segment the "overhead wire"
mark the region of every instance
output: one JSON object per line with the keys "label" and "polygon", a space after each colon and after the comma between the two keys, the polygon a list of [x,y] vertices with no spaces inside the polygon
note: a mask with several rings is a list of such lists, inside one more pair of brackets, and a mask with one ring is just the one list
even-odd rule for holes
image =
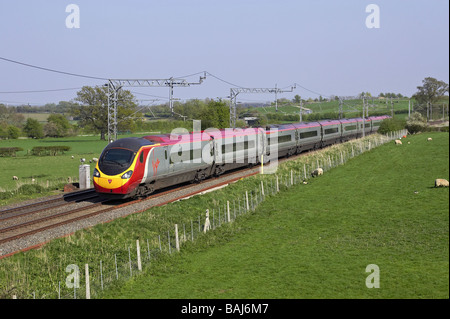
{"label": "overhead wire", "polygon": [[73,73],[69,72],[61,71],[53,69],[43,67],[30,64],[2,57],[0,57],[0,60],[3,60],[8,62],[17,64],[29,67],[51,72],[67,75],[78,77],[93,79],[100,80],[109,80],[106,78],[98,77],[80,74]]}

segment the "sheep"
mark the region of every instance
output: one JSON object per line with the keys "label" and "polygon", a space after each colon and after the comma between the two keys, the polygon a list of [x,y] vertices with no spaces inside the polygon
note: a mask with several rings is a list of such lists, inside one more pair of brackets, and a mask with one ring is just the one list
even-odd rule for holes
{"label": "sheep", "polygon": [[94,162],[98,162],[98,158],[94,158],[96,157],[92,158],[93,163]]}
{"label": "sheep", "polygon": [[402,144],[401,140],[397,140],[399,139],[395,140],[395,144],[398,145],[402,145]]}
{"label": "sheep", "polygon": [[449,181],[445,179],[436,179],[435,182],[435,187],[449,187]]}
{"label": "sheep", "polygon": [[323,170],[322,168],[318,168],[312,172],[311,175],[313,177],[314,177],[318,176],[323,175]]}
{"label": "sheep", "polygon": [[13,176],[12,179],[14,180],[18,180],[20,179],[16,176]]}
{"label": "sheep", "polygon": [[74,156],[72,154],[71,158],[74,159]]}
{"label": "sheep", "polygon": [[432,141],[432,138],[430,137],[426,140],[428,141]]}

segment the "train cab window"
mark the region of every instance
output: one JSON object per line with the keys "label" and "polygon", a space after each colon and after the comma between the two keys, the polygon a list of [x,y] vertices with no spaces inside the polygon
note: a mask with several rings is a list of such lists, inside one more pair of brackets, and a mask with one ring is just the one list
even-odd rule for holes
{"label": "train cab window", "polygon": [[143,163],[144,161],[144,151],[141,151],[139,159],[140,163]]}
{"label": "train cab window", "polygon": [[165,159],[167,160],[168,157],[167,152],[167,148],[165,151]]}

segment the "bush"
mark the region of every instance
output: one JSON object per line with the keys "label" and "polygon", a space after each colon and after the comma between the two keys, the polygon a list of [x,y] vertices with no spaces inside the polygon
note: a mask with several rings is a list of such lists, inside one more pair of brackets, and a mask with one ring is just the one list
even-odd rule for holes
{"label": "bush", "polygon": [[414,134],[420,132],[426,131],[427,127],[426,119],[424,119],[422,115],[418,112],[414,112],[411,117],[407,120],[406,124],[406,128],[407,128],[410,134]]}
{"label": "bush", "polygon": [[21,151],[23,151],[23,149],[19,147],[2,147],[4,148],[0,148],[0,157],[9,157],[13,156],[14,157],[16,156],[16,152]]}
{"label": "bush", "polygon": [[379,128],[378,133],[382,134],[386,134],[392,132],[398,131],[404,129],[406,125],[406,121],[394,118],[389,118],[391,119],[386,119],[382,121]]}
{"label": "bush", "polygon": [[35,184],[26,184],[21,186],[20,186],[17,191],[19,194],[30,195],[37,193],[43,193],[45,190],[45,188],[39,185]]}
{"label": "bush", "polygon": [[59,153],[64,154],[65,151],[69,151],[71,148],[68,146],[35,146],[37,147],[33,147],[31,152],[33,156],[34,155],[40,156],[45,155],[55,156]]}

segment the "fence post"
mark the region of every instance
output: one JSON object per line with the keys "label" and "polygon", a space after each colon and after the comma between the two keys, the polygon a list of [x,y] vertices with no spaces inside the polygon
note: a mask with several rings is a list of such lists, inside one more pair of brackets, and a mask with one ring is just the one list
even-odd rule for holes
{"label": "fence post", "polygon": [[265,195],[264,190],[264,185],[262,179],[261,181],[261,186],[262,196],[264,196]]}
{"label": "fence post", "polygon": [[140,247],[139,240],[136,240],[137,252],[137,256],[138,270],[141,271],[142,271],[141,257],[140,252]]}
{"label": "fence post", "polygon": [[101,287],[102,291],[104,287],[103,286],[103,282],[102,267],[102,262],[100,259],[100,271],[101,285]]}
{"label": "fence post", "polygon": [[179,253],[180,250],[179,240],[178,231],[178,224],[175,224],[175,230],[176,244],[176,248]]}
{"label": "fence post", "polygon": [[118,280],[118,273],[117,260],[116,253],[115,255],[115,266],[116,276],[116,280]]}
{"label": "fence post", "polygon": [[249,207],[248,192],[247,190],[246,193],[246,211],[248,212],[250,208]]}
{"label": "fence post", "polygon": [[230,215],[230,210],[229,201],[227,201],[227,212],[228,222],[232,221],[231,220]]}
{"label": "fence post", "polygon": [[276,192],[279,192],[279,179],[277,175],[276,178]]}
{"label": "fence post", "polygon": [[90,299],[90,287],[89,272],[89,268],[88,264],[85,264],[85,269],[86,285],[86,299]]}
{"label": "fence post", "polygon": [[129,262],[130,274],[130,278],[132,275],[132,267],[131,258],[130,247],[128,247],[129,257]]}

